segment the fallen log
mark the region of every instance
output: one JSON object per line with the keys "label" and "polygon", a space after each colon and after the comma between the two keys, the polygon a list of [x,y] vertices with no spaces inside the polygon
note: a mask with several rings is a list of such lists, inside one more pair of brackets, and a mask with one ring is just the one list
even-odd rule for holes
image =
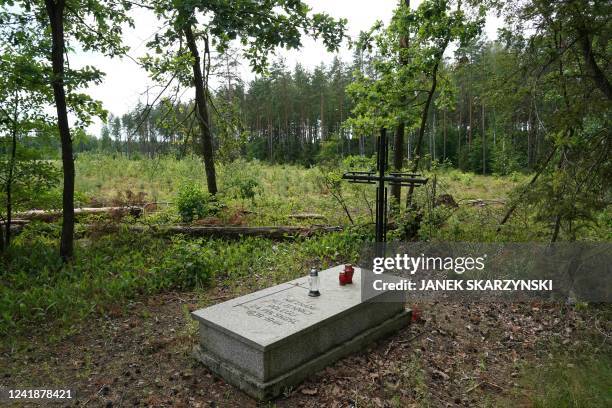
{"label": "fallen log", "polygon": [[301,220],[306,219],[319,219],[323,220],[327,219],[327,217],[321,214],[313,213],[301,213],[297,214],[292,214],[288,216],[288,218],[293,219],[297,219]]}
{"label": "fallen log", "polygon": [[472,200],[465,200],[464,202],[467,204],[474,206],[478,206],[483,207],[489,205],[505,205],[507,201],[500,199],[474,199]]}
{"label": "fallen log", "polygon": [[[137,217],[141,215],[143,210],[141,207],[133,206],[129,206],[127,207],[111,207],[89,208],[74,208],[75,216],[83,215],[106,214],[115,216],[118,215],[131,215]],[[62,212],[58,210],[29,210],[31,211],[20,212],[15,214],[15,217],[23,220],[52,222],[62,218]]]}
{"label": "fallen log", "polygon": [[330,226],[316,225],[309,227],[283,226],[264,226],[258,227],[236,226],[178,226],[161,226],[157,227],[135,226],[127,226],[129,232],[148,232],[165,235],[170,235],[183,234],[198,237],[215,236],[231,238],[235,238],[245,236],[253,236],[277,239],[300,237],[309,237],[321,233],[326,233],[342,231],[342,227],[338,226]]}
{"label": "fallen log", "polygon": [[[11,226],[18,225],[24,225],[29,223],[30,221],[28,220],[19,219],[15,219],[11,220]],[[0,225],[4,226],[5,224],[6,226],[6,221],[0,221]]]}
{"label": "fallen log", "polygon": [[[160,235],[175,235],[182,234],[195,237],[214,237],[237,238],[245,236],[254,236],[275,239],[288,239],[299,237],[310,237],[317,234],[325,233],[338,232],[344,229],[339,226],[314,225],[309,227],[287,226],[265,226],[261,227],[235,226],[188,226],[184,225],[154,226],[130,225],[111,223],[101,224],[80,224],[78,235],[92,233],[114,233],[124,231],[135,233],[148,233]],[[18,232],[31,221],[26,220],[21,220],[21,222],[13,224],[11,229]]]}

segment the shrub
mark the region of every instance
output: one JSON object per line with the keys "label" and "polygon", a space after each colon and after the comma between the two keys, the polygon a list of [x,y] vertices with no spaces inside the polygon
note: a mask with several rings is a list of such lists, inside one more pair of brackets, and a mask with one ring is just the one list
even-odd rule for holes
{"label": "shrub", "polygon": [[473,177],[472,174],[468,173],[462,173],[460,176],[460,180],[464,185],[469,186],[471,185],[473,181]]}
{"label": "shrub", "polygon": [[194,220],[217,214],[221,208],[221,206],[216,197],[211,195],[206,192],[198,185],[191,183],[189,184],[183,184],[179,189],[176,200],[178,211],[183,222],[190,222]]}
{"label": "shrub", "polygon": [[214,254],[209,247],[204,246],[202,240],[187,240],[181,237],[173,237],[171,246],[159,265],[156,269],[160,287],[159,289],[166,289],[170,288],[185,289],[202,288],[207,286],[210,282],[213,275],[212,267],[207,260],[214,259]]}
{"label": "shrub", "polygon": [[247,162],[243,160],[237,160],[226,165],[223,171],[223,184],[226,194],[231,197],[244,200],[248,199],[253,201],[255,197],[261,190],[261,185],[259,179],[261,176],[258,167],[252,163]]}
{"label": "shrub", "polygon": [[520,156],[511,143],[506,143],[502,141],[494,146],[493,150],[491,166],[493,172],[500,175],[507,175],[517,171],[521,168],[520,160]]}
{"label": "shrub", "polygon": [[232,179],[228,182],[228,186],[230,190],[234,197],[242,199],[246,199],[253,200],[259,191],[260,189],[260,185],[258,181],[254,178],[246,174],[242,173],[236,173],[236,177],[232,177]]}
{"label": "shrub", "polygon": [[341,142],[336,134],[334,134],[329,136],[329,139],[321,142],[319,151],[315,159],[320,163],[333,163],[337,162],[339,153],[341,149],[340,143]]}
{"label": "shrub", "polygon": [[375,157],[368,157],[362,156],[352,155],[345,158],[342,163],[346,170],[358,170],[367,171],[372,170],[376,168],[376,162]]}

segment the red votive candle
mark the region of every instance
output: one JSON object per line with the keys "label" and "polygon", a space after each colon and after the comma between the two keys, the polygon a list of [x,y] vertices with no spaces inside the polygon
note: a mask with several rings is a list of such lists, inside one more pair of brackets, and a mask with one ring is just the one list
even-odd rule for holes
{"label": "red votive candle", "polygon": [[354,269],[352,265],[353,264],[346,264],[345,267],[344,271],[346,278],[346,283],[351,284],[353,283],[352,280],[354,273]]}

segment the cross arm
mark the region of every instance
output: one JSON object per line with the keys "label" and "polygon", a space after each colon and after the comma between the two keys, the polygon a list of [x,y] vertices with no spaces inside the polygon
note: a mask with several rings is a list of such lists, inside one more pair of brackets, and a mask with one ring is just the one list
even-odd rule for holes
{"label": "cross arm", "polygon": [[428,179],[423,178],[416,174],[402,173],[391,173],[382,177],[372,172],[347,172],[341,177],[344,179],[352,183],[365,183],[372,184],[381,181],[388,182],[392,184],[398,184],[403,186],[418,185],[423,185],[427,183]]}
{"label": "cross arm", "polygon": [[394,185],[408,186],[415,185],[423,185],[427,183],[428,179],[420,177],[417,175],[404,175],[390,174],[382,179]]}
{"label": "cross arm", "polygon": [[379,177],[373,172],[348,172],[342,175],[342,179],[347,180],[352,183],[363,183],[372,184],[379,181]]}

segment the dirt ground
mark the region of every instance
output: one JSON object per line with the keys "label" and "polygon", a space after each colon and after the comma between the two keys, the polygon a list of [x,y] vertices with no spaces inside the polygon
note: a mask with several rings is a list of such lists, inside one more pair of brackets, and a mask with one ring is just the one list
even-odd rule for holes
{"label": "dirt ground", "polygon": [[[352,407],[491,406],[506,398],[512,398],[515,406],[521,406],[521,394],[525,392],[519,383],[520,365],[536,360],[546,350],[540,345],[553,336],[564,343],[571,342],[581,317],[561,306],[526,304],[433,304],[417,305],[421,318],[393,336],[375,344],[360,354],[348,357],[309,378],[306,382],[269,404],[281,407]],[[58,341],[49,341],[41,335],[29,342],[29,346],[18,350],[2,349],[0,355],[0,385],[8,387],[69,388],[76,391],[77,399],[71,402],[75,406],[109,407],[147,406],[156,407],[255,407],[258,403],[215,376],[190,355],[197,340],[197,328],[187,312],[203,305],[200,297],[194,293],[173,293],[145,298],[87,322],[79,333]],[[224,301],[227,297],[217,291],[208,295],[215,301]]]}

